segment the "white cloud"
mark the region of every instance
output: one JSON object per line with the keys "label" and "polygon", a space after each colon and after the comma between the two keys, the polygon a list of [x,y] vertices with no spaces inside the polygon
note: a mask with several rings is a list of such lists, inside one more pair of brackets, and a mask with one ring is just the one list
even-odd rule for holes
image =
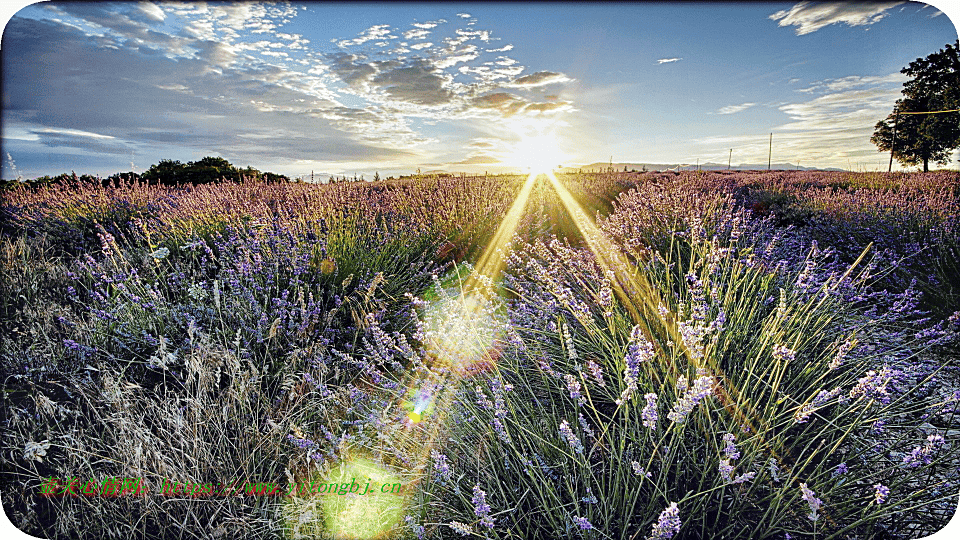
{"label": "white cloud", "polygon": [[406,32],[403,35],[405,39],[422,39],[430,35],[430,31],[423,29],[414,29]]}
{"label": "white cloud", "polygon": [[769,16],[770,20],[779,21],[780,27],[795,26],[797,35],[803,35],[811,33],[831,24],[844,23],[850,26],[858,26],[871,25],[879,21],[887,15],[886,11],[904,2],[858,2],[826,3],[805,1],[795,4],[790,10],[781,10]]}
{"label": "white cloud", "polygon": [[657,62],[659,64],[669,63],[676,62],[680,60],[682,60],[682,58],[664,58],[662,59],[658,59]]}
{"label": "white cloud", "polygon": [[464,13],[458,13],[457,16],[466,19],[468,19],[472,17],[470,14]]}
{"label": "white cloud", "polygon": [[514,79],[508,86],[529,88],[543,86],[551,84],[571,82],[572,79],[561,73],[542,71]]}
{"label": "white cloud", "polygon": [[901,84],[910,79],[907,76],[898,72],[884,76],[851,76],[815,82],[811,86],[797,90],[800,92],[813,93],[811,92],[830,91],[834,92],[863,86],[890,83]]}
{"label": "white cloud", "polygon": [[369,41],[381,40],[387,38],[394,38],[398,37],[390,34],[390,25],[375,25],[362,32],[357,38],[353,39],[337,41],[337,45],[342,48],[364,44]]}
{"label": "white cloud", "polygon": [[37,133],[59,134],[92,138],[95,139],[114,139],[115,137],[96,133],[73,129],[40,128],[40,129],[33,130]]}
{"label": "white cloud", "polygon": [[161,22],[165,20],[166,15],[158,6],[151,2],[141,2],[137,4],[137,8],[148,18],[157,22]]}
{"label": "white cloud", "polygon": [[745,103],[738,105],[731,105],[720,108],[717,112],[717,114],[732,114],[740,112],[749,108],[755,105],[755,103]]}

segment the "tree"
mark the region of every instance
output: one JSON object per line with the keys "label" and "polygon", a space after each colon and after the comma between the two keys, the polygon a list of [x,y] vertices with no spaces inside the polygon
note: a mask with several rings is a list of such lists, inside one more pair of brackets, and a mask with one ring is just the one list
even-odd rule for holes
{"label": "tree", "polygon": [[960,146],[960,112],[954,111],[960,108],[960,38],[953,44],[947,44],[944,49],[910,63],[901,73],[914,78],[905,83],[902,93],[905,97],[897,101],[893,111],[883,120],[877,123],[871,141],[881,151],[892,151],[892,156],[904,166],[916,165],[922,162],[924,172],[929,170],[929,160],[945,166],[950,160],[950,153]]}
{"label": "tree", "polygon": [[184,177],[185,165],[178,160],[164,159],[149,168],[141,177],[149,183],[156,183],[168,185],[173,185],[184,181]]}

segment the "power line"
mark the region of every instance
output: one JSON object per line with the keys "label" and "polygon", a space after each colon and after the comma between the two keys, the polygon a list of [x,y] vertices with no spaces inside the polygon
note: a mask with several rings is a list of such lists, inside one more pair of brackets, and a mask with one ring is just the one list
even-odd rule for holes
{"label": "power line", "polygon": [[947,113],[952,112],[960,112],[960,109],[953,109],[951,110],[932,111],[916,112],[897,112],[896,114],[910,115],[929,114]]}

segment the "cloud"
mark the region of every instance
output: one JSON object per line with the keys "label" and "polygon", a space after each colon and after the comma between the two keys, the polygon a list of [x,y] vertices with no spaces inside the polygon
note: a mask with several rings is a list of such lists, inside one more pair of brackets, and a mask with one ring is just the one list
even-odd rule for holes
{"label": "cloud", "polygon": [[376,74],[377,70],[373,63],[365,63],[366,57],[361,55],[343,52],[327,54],[324,58],[330,61],[329,67],[331,72],[337,75],[342,81],[351,86],[359,87],[368,81]]}
{"label": "cloud", "polygon": [[374,41],[379,40],[396,38],[397,36],[390,34],[390,25],[376,25],[369,28],[360,34],[357,38],[346,40],[335,41],[337,45],[342,48],[364,44],[369,41]]}
{"label": "cloud", "polygon": [[509,86],[518,87],[525,87],[529,88],[558,83],[571,82],[570,78],[563,74],[547,71],[541,71],[517,78],[510,83]]}
{"label": "cloud", "polygon": [[505,92],[498,92],[475,98],[471,101],[473,106],[483,109],[494,109],[499,111],[505,116],[511,116],[521,111],[527,103],[526,100]]}
{"label": "cloud", "polygon": [[497,164],[501,162],[498,158],[491,156],[483,154],[477,154],[461,161],[455,162],[450,164],[462,165],[473,164]]}
{"label": "cloud", "polygon": [[740,112],[749,108],[755,105],[755,103],[745,103],[738,105],[731,105],[720,108],[717,112],[717,114],[732,114]]}
{"label": "cloud", "polygon": [[797,90],[800,92],[813,93],[813,92],[830,91],[832,92],[854,88],[862,86],[890,83],[902,84],[908,81],[910,77],[898,72],[884,76],[851,76],[820,81],[814,83],[809,87]]}
{"label": "cloud", "polygon": [[155,4],[151,2],[139,2],[136,6],[144,16],[153,21],[157,22],[161,22],[165,20],[166,16],[162,9],[161,9]]}
{"label": "cloud", "polygon": [[464,13],[458,13],[457,16],[461,18],[468,19],[472,17],[470,14]]}
{"label": "cloud", "polygon": [[437,105],[450,102],[453,95],[451,91],[446,88],[449,78],[438,75],[433,67],[423,60],[417,60],[408,65],[379,73],[370,82],[382,88],[392,97],[399,100],[422,105]]}
{"label": "cloud", "polygon": [[669,63],[676,62],[680,60],[682,60],[682,58],[664,58],[662,59],[658,59],[657,62],[659,64]]}
{"label": "cloud", "polygon": [[811,33],[831,24],[844,23],[850,26],[861,26],[874,24],[886,16],[888,10],[904,2],[860,2],[826,3],[805,1],[795,4],[791,9],[779,11],[769,16],[770,20],[779,21],[780,27],[795,26],[797,35],[803,35]]}
{"label": "cloud", "polygon": [[408,31],[403,34],[404,38],[409,40],[418,39],[424,39],[432,33],[430,31],[423,29],[414,29]]}
{"label": "cloud", "polygon": [[[503,54],[514,46],[486,49],[495,38],[489,30],[443,25],[445,19],[410,23],[408,31],[429,32],[430,38],[411,45],[394,41],[401,32],[386,24],[371,26],[354,37],[336,37],[319,45],[283,29],[298,14],[298,8],[289,5],[147,3],[80,3],[48,4],[46,10],[59,19],[13,17],[4,34],[3,134],[21,134],[15,140],[23,155],[127,155],[117,167],[167,158],[190,159],[216,152],[233,161],[261,159],[260,165],[322,160],[358,163],[378,161],[411,165],[430,161],[427,151],[439,142],[435,124],[513,136],[502,121],[545,122],[574,110],[573,102],[543,97],[539,89],[549,84],[558,87],[573,80],[555,71],[529,72],[520,62]],[[478,146],[472,160],[491,154]]]}

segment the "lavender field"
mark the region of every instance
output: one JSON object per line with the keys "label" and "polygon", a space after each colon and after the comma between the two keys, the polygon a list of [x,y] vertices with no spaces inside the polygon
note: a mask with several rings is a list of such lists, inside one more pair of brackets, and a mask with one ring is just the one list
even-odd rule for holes
{"label": "lavender field", "polygon": [[[189,186],[67,184],[6,190],[2,202],[1,360],[4,379],[0,464],[4,510],[15,525],[31,535],[52,538],[770,538],[920,538],[942,529],[957,510],[960,482],[960,173],[693,172],[417,177],[398,180],[330,184],[242,182]],[[401,484],[400,493],[316,493],[295,486],[350,484]],[[214,486],[212,493],[163,493],[164,480]],[[140,489],[105,493],[110,479],[136,479]],[[283,487],[274,496],[247,488],[259,482]]]}

